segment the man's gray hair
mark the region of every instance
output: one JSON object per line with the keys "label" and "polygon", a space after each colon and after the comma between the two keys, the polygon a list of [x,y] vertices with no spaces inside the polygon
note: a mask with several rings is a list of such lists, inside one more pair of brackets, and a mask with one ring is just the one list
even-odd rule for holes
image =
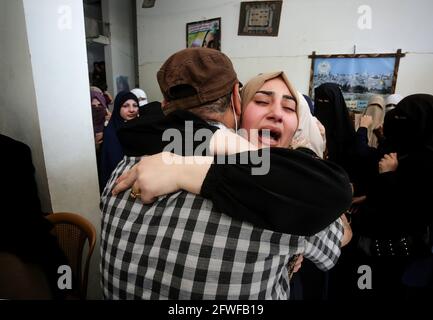
{"label": "man's gray hair", "polygon": [[226,111],[229,106],[231,102],[231,93],[219,98],[218,99],[191,109],[189,109],[189,111],[201,117],[206,118],[206,114],[217,113],[222,114]]}

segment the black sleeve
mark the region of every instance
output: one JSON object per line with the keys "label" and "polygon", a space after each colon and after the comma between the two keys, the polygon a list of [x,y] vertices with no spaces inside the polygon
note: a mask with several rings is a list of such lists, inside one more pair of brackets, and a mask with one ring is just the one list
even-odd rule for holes
{"label": "black sleeve", "polygon": [[433,222],[433,211],[424,209],[431,207],[431,200],[433,193],[433,170],[431,164],[433,161],[433,156],[429,156],[425,154],[419,156],[411,155],[407,158],[399,161],[397,170],[380,174],[377,176],[367,194],[367,201],[364,210],[361,211],[363,222],[363,227],[368,230],[374,235],[379,236],[398,236],[402,234],[414,234],[419,230],[423,230],[429,224]]}
{"label": "black sleeve", "polygon": [[177,110],[166,116],[157,113],[152,115],[141,116],[124,124],[117,132],[117,136],[122,147],[124,154],[128,156],[136,156],[151,155],[166,151],[185,156],[209,154],[209,144],[213,134],[218,128],[209,124],[199,117],[190,112],[182,110]]}
{"label": "black sleeve", "polygon": [[47,258],[41,251],[45,250],[44,246],[40,245],[46,238],[50,237],[49,232],[52,226],[50,222],[44,217],[41,207],[35,176],[35,170],[32,160],[31,149],[25,144],[5,136],[0,135],[0,147],[4,152],[5,156],[0,157],[0,166],[5,169],[2,177],[7,184],[7,188],[4,188],[0,194],[0,200],[4,213],[0,227],[0,251],[4,250],[25,255],[27,257],[36,257],[39,253],[41,258]]}
{"label": "black sleeve", "polygon": [[[352,195],[348,177],[344,170],[334,164],[301,151],[278,148],[270,148],[269,160],[270,164],[268,173],[263,175],[252,175],[252,168],[257,166],[249,159],[257,159],[261,151],[248,152],[239,154],[235,164],[219,164],[220,157],[215,157],[215,161],[208,172],[201,189],[201,195],[212,200],[217,209],[236,219],[250,222],[261,227],[280,232],[306,236],[314,234],[323,229],[334,221],[350,207]],[[249,161],[239,161],[239,158],[245,159]]]}
{"label": "black sleeve", "polygon": [[[32,160],[31,149],[25,144],[2,135],[0,145],[7,156],[2,156],[0,163],[4,169],[3,180],[8,182],[8,187],[2,193],[0,197],[3,204],[3,208],[10,205],[13,210],[13,215],[10,211],[7,216],[11,216],[18,221],[24,221],[30,217],[39,217],[43,215],[42,211],[35,178],[35,171]],[[22,200],[25,194],[25,201]]]}
{"label": "black sleeve", "polygon": [[359,127],[356,133],[356,153],[360,156],[368,156],[369,151],[370,153],[370,148],[368,144],[368,132],[367,128],[363,127]]}

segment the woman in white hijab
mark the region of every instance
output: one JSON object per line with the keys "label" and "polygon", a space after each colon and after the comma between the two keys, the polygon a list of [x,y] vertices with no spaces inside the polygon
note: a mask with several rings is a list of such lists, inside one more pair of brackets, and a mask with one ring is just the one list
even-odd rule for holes
{"label": "woman in white hijab", "polygon": [[132,93],[138,98],[139,102],[139,107],[143,107],[144,105],[148,104],[148,101],[146,93],[142,89],[138,88],[135,88],[131,90],[131,94]]}
{"label": "woman in white hijab", "polygon": [[396,107],[397,104],[401,101],[403,97],[399,94],[390,94],[386,99],[385,111],[388,112]]}
{"label": "woman in white hijab", "polygon": [[326,140],[325,129],[323,125],[319,121],[319,120],[312,115],[306,100],[300,92],[298,92],[298,116],[299,120],[298,127],[293,138],[292,143],[292,147],[305,143],[307,147],[316,153],[319,157],[323,159],[324,154],[326,147]]}

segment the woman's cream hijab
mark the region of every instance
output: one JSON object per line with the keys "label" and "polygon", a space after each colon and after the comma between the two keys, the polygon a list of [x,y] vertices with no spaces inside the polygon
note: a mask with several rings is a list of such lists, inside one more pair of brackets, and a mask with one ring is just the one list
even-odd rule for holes
{"label": "woman's cream hijab", "polygon": [[248,81],[242,89],[241,94],[241,103],[242,113],[244,112],[247,105],[251,101],[258,90],[263,86],[266,81],[279,77],[283,80],[294,97],[297,105],[296,110],[298,121],[297,129],[294,138],[299,141],[303,139],[306,141],[307,147],[313,150],[318,156],[323,157],[323,153],[325,148],[325,144],[315,119],[311,114],[307,103],[305,99],[296,89],[291,83],[283,71],[276,72],[259,74]]}
{"label": "woman's cream hijab", "polygon": [[299,101],[298,106],[298,127],[293,139],[299,141],[305,140],[307,144],[307,147],[314,151],[322,160],[326,147],[326,136],[323,132],[323,135],[321,134],[318,123],[319,122],[311,113],[310,109],[306,100],[300,92],[298,92]]}
{"label": "woman's cream hijab", "polygon": [[[241,92],[241,104],[242,112],[244,112],[247,105],[253,98],[259,89],[263,86],[266,81],[276,78],[280,77],[285,83],[295,99],[298,105],[299,97],[297,91],[294,87],[290,82],[287,77],[283,71],[277,71],[279,72],[266,73],[262,73],[250,79],[242,89]],[[299,118],[298,111],[298,107],[296,112]]]}
{"label": "woman's cream hijab", "polygon": [[373,121],[371,125],[367,128],[368,130],[368,145],[371,147],[377,148],[378,144],[377,138],[373,130],[382,125],[383,125],[385,113],[385,101],[383,97],[379,95],[374,95],[369,99],[368,105],[363,114],[372,116]]}

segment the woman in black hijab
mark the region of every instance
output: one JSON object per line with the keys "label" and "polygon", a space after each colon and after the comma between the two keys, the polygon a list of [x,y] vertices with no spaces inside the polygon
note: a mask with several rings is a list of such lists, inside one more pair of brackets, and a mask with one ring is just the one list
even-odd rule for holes
{"label": "woman in black hijab", "polygon": [[431,201],[433,193],[433,96],[425,94],[416,94],[404,98],[395,108],[386,115],[384,124],[385,144],[384,149],[390,152],[379,163],[379,174],[367,193],[367,199],[360,209],[360,231],[364,236],[361,242],[372,260],[372,272],[375,276],[373,292],[375,297],[396,298],[404,298],[408,291],[402,284],[402,277],[407,267],[421,260],[426,262],[422,271],[412,271],[412,275],[406,274],[406,285],[414,282],[413,278],[416,274],[425,276],[423,283],[418,283],[419,288],[423,285],[425,291],[429,285],[431,291],[433,266],[431,248],[432,244],[428,242],[428,226],[432,226],[433,216]]}
{"label": "woman in black hijab", "polygon": [[355,130],[352,122],[342,93],[338,85],[334,83],[324,83],[315,89],[315,115],[318,119],[326,128],[326,134],[328,154],[328,159],[344,167],[344,168],[349,164],[347,163],[353,152],[355,137]]}
{"label": "woman in black hijab", "polygon": [[354,196],[361,196],[365,194],[365,190],[368,186],[369,182],[377,171],[377,163],[381,158],[377,149],[369,146],[368,141],[367,130],[361,127],[355,132],[354,124],[351,118],[342,93],[340,87],[334,83],[324,83],[315,89],[315,115],[324,126],[326,130],[326,135],[327,159],[341,166],[347,172],[354,187]]}
{"label": "woman in black hijab", "polygon": [[101,166],[100,191],[102,192],[113,171],[117,165],[122,159],[124,155],[122,147],[117,136],[117,131],[128,121],[132,120],[138,116],[139,104],[137,96],[130,92],[122,91],[117,94],[114,102],[114,106],[111,118],[107,126],[104,130],[104,140],[102,145],[101,158]]}
{"label": "woman in black hijab", "polygon": [[[340,87],[334,83],[325,83],[315,88],[315,115],[326,129],[326,153],[327,159],[341,166],[347,173],[354,188],[354,196],[363,196],[372,176],[377,172],[377,163],[379,159],[377,150],[368,146],[367,130],[356,132],[342,93]],[[306,296],[311,292],[311,297],[316,300],[324,297],[330,299],[347,299],[359,290],[356,284],[358,276],[356,269],[359,265],[356,258],[356,242],[357,234],[356,226],[353,226],[354,237],[349,245],[343,249],[341,257],[335,268],[326,275],[321,271],[305,263],[300,272],[309,273],[303,278],[314,279],[309,287],[304,287]]]}

